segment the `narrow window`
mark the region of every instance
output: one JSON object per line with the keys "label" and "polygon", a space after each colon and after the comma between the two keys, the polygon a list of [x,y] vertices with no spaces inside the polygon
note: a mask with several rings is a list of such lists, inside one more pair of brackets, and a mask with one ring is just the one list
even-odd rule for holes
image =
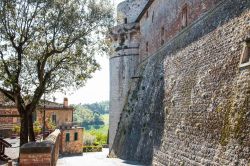
{"label": "narrow window", "polygon": [[146,42],[146,52],[148,52],[148,42]]}
{"label": "narrow window", "polygon": [[146,18],[150,17],[149,16],[149,12],[147,10],[146,14]]}
{"label": "narrow window", "polygon": [[66,133],[66,142],[70,142],[70,133]]}
{"label": "narrow window", "polygon": [[154,13],[153,11],[152,18],[152,24],[154,20]]}
{"label": "narrow window", "polygon": [[164,42],[165,34],[165,28],[163,26],[161,29],[161,45],[163,45],[165,41]]}
{"label": "narrow window", "polygon": [[243,51],[241,56],[240,63],[240,67],[242,67],[250,65],[250,39],[246,41]]}
{"label": "narrow window", "polygon": [[52,117],[52,121],[55,125],[56,123],[56,114],[53,114]]}
{"label": "narrow window", "polygon": [[74,135],[74,141],[77,141],[78,139],[78,132],[75,132]]}
{"label": "narrow window", "polygon": [[124,18],[124,24],[127,24],[127,18]]}
{"label": "narrow window", "polygon": [[185,5],[182,10],[182,26],[183,28],[187,26],[187,14],[188,12],[187,5]]}

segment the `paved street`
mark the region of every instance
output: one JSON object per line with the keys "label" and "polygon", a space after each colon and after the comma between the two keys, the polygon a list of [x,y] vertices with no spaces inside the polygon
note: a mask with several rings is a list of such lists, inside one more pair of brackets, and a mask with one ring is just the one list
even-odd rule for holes
{"label": "paved street", "polygon": [[[7,139],[3,139],[5,140],[11,144],[13,146],[10,148],[6,148],[5,150],[5,154],[9,156],[13,161],[13,165],[16,165],[17,164],[17,160],[19,153],[19,141],[20,143],[19,139],[15,139],[5,138]],[[6,162],[0,161],[0,166],[6,165]]]}
{"label": "paved street", "polygon": [[[107,158],[108,152],[108,148],[104,148],[102,152],[83,153],[82,155],[74,156],[60,157],[58,161],[57,162],[57,166],[143,166],[135,162],[127,161],[119,159],[109,158]],[[7,138],[9,139],[4,139],[13,145],[12,146],[11,148],[6,148],[6,152],[5,153],[13,159],[13,164],[14,166],[17,164],[16,161],[17,158],[19,153],[19,139],[11,139]],[[7,165],[6,162],[1,162],[0,160],[0,166],[4,166]]]}
{"label": "paved street", "polygon": [[63,157],[58,160],[57,165],[58,166],[143,166],[135,162],[126,161],[119,159],[117,159],[107,158],[108,153],[108,149],[103,149],[103,152],[84,153],[82,154],[84,155],[77,156]]}

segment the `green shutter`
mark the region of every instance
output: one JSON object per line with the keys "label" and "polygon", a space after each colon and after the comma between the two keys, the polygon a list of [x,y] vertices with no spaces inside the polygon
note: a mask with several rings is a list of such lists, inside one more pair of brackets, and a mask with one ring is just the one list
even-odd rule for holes
{"label": "green shutter", "polygon": [[74,140],[77,141],[78,139],[78,132],[75,132],[74,135]]}
{"label": "green shutter", "polygon": [[66,133],[66,142],[70,142],[70,133]]}

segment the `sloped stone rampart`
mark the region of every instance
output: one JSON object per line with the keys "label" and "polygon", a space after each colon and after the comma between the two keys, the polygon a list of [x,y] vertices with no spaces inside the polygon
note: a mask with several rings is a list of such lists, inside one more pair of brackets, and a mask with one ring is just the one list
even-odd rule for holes
{"label": "sloped stone rampart", "polygon": [[249,33],[249,16],[250,1],[246,0],[228,0],[221,4],[198,20],[184,29],[155,53],[151,56],[143,61],[138,68],[136,75],[139,76],[130,85],[129,93],[121,117],[118,130],[111,153],[111,155],[120,157],[124,159],[137,160],[148,164],[161,165],[249,165],[249,141],[249,104],[248,100],[249,90],[249,68],[239,69],[239,63],[243,48],[244,40],[250,38]]}

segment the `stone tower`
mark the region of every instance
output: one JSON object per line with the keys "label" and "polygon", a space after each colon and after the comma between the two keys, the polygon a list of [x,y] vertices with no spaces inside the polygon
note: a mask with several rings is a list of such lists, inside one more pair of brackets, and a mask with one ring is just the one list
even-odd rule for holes
{"label": "stone tower", "polygon": [[109,145],[111,149],[116,132],[121,113],[124,105],[129,88],[129,84],[132,77],[133,78],[138,64],[139,48],[139,25],[135,21],[138,16],[148,0],[136,0],[132,1],[128,0],[119,4],[117,8],[117,21],[118,25],[111,30],[110,35],[111,40],[112,38],[113,48],[113,53],[110,58],[110,118],[109,141]]}

